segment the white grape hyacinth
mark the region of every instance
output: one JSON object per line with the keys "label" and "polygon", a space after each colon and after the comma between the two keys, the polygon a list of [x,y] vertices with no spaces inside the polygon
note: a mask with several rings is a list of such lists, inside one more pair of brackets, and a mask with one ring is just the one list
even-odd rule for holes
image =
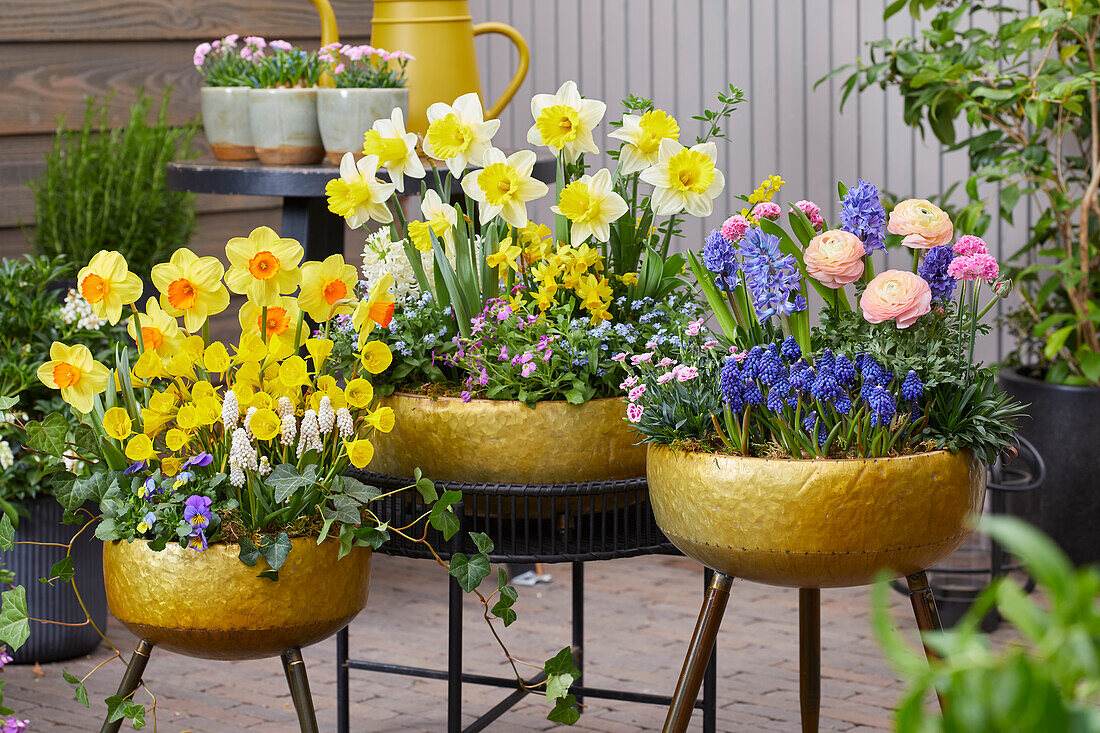
{"label": "white grape hyacinth", "polygon": [[342,439],[350,439],[354,433],[354,426],[353,419],[349,410],[345,407],[341,407],[336,412],[336,421],[339,437]]}
{"label": "white grape hyacinth", "polygon": [[320,434],[325,435],[331,433],[335,425],[335,413],[332,407],[331,398],[327,395],[323,395],[320,400],[317,413],[318,425]]}
{"label": "white grape hyacinth", "polygon": [[239,416],[239,406],[238,399],[235,392],[228,390],[223,400],[221,417],[224,428],[226,432],[232,431],[237,427],[237,423]]}

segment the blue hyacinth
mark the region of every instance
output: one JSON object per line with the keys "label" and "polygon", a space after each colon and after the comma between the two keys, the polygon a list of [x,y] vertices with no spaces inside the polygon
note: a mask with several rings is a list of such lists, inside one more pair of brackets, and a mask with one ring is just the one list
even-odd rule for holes
{"label": "blue hyacinth", "polygon": [[852,385],[856,378],[856,367],[844,354],[837,354],[834,360],[833,370],[837,380],[841,385],[846,388]]}
{"label": "blue hyacinth", "polygon": [[734,412],[738,412],[744,407],[744,398],[739,365],[735,359],[727,358],[721,370],[720,385],[723,399]]}
{"label": "blue hyacinth", "polygon": [[918,270],[918,274],[929,284],[932,294],[933,301],[943,301],[951,298],[957,283],[956,279],[948,273],[948,268],[955,256],[952,245],[948,244],[931,248],[925,252],[924,258]]}
{"label": "blue hyacinth", "polygon": [[896,400],[893,394],[883,386],[876,386],[871,390],[868,398],[868,402],[872,412],[872,416],[871,423],[872,427],[880,425],[887,425],[896,413]]}
{"label": "blue hyacinth", "polygon": [[923,383],[915,371],[910,369],[901,387],[901,395],[907,402],[915,402],[921,399],[923,395]]}
{"label": "blue hyacinth", "polygon": [[872,184],[860,179],[855,186],[849,188],[841,203],[840,217],[843,229],[857,236],[864,244],[868,254],[877,249],[885,251],[885,230],[887,222],[886,213],[878,189]]}
{"label": "blue hyacinth", "polygon": [[773,315],[784,315],[806,309],[807,304],[800,292],[801,278],[794,256],[781,253],[779,237],[765,233],[759,228],[750,228],[739,242],[739,249],[745,281],[753,298],[754,307],[761,322],[767,321]]}
{"label": "blue hyacinth", "polygon": [[720,230],[716,229],[710,232],[705,241],[702,256],[704,266],[715,275],[715,286],[722,291],[732,290],[739,282],[739,264],[737,258],[737,247],[722,236]]}
{"label": "blue hyacinth", "polygon": [[782,343],[781,350],[782,356],[792,365],[801,358],[802,354],[801,349],[795,337],[792,335],[786,337]]}

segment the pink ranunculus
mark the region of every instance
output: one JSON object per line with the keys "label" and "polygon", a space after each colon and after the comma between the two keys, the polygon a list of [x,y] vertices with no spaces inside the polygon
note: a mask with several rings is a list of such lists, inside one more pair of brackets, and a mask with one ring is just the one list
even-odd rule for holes
{"label": "pink ranunculus", "polygon": [[833,229],[812,238],[805,251],[804,258],[807,273],[827,287],[837,289],[856,281],[863,275],[866,251],[861,239],[848,231]]}
{"label": "pink ranunculus", "polygon": [[913,324],[918,318],[931,310],[931,290],[927,282],[918,275],[908,271],[888,270],[875,277],[867,286],[859,302],[865,319],[871,323],[879,323],[890,320],[896,320],[898,328],[904,329]]}
{"label": "pink ranunculus", "polygon": [[698,371],[696,367],[683,366],[680,370],[676,377],[679,382],[687,382],[697,377],[698,375]]}
{"label": "pink ranunculus", "polygon": [[667,372],[658,376],[656,380],[658,384],[664,384],[672,380],[675,376],[674,372]]}
{"label": "pink ranunculus", "polygon": [[627,416],[630,421],[634,423],[639,422],[644,411],[641,405],[635,404],[631,404],[627,406]]}
{"label": "pink ranunculus", "polygon": [[957,240],[953,248],[954,252],[958,255],[967,255],[986,254],[988,251],[988,246],[982,238],[974,235],[964,235]]}
{"label": "pink ranunculus", "polygon": [[628,398],[632,403],[636,401],[642,396],[643,396],[646,390],[646,386],[644,383],[638,385],[629,391]]}
{"label": "pink ranunculus", "polygon": [[628,390],[636,386],[638,382],[638,378],[632,375],[633,376],[629,376],[619,385],[620,389]]}
{"label": "pink ranunculus", "polygon": [[903,244],[913,249],[926,249],[950,243],[953,236],[953,225],[948,215],[938,207],[925,199],[908,199],[897,204],[890,214],[887,229],[890,233],[903,235]]}
{"label": "pink ranunculus", "polygon": [[959,255],[952,260],[948,267],[948,274],[958,280],[982,281],[991,282],[995,281],[999,275],[999,266],[995,258],[986,252],[975,254]]}
{"label": "pink ranunculus", "polygon": [[752,210],[752,215],[758,219],[765,219],[773,221],[779,219],[782,214],[782,210],[780,206],[773,202],[760,202]]}
{"label": "pink ranunculus", "polygon": [[741,215],[735,215],[726,219],[721,228],[721,233],[724,238],[731,243],[737,243],[741,238],[750,227],[750,223],[747,218]]}

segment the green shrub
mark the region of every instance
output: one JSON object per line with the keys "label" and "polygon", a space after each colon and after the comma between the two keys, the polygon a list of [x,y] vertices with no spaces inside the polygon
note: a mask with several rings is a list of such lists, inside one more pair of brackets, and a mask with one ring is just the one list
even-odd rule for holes
{"label": "green shrub", "polygon": [[167,253],[188,244],[195,226],[193,195],[166,189],[166,165],[173,160],[192,156],[190,144],[196,130],[194,123],[181,127],[170,126],[166,120],[170,90],[164,93],[152,125],[148,120],[153,101],[141,91],[125,127],[109,130],[108,100],[88,98],[82,127],[68,131],[60,119],[53,150],[46,157],[46,167],[41,177],[29,184],[35,195],[36,226],[32,236],[38,253],[51,257],[63,257],[73,274],[101,249],[116,250],[123,254],[132,270],[147,278],[153,264],[167,258]]}

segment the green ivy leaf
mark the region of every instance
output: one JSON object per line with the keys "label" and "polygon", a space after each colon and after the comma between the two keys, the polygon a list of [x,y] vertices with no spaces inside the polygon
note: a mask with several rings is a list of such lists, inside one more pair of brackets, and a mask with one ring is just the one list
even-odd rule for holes
{"label": "green ivy leaf", "polygon": [[377,550],[383,544],[391,538],[386,527],[389,525],[383,525],[378,527],[362,527],[355,531],[355,535],[359,540],[369,545],[372,549]]}
{"label": "green ivy leaf", "polygon": [[9,551],[13,549],[14,545],[14,528],[11,520],[6,513],[0,520],[0,550],[5,551]]}
{"label": "green ivy leaf", "polygon": [[556,698],[554,707],[547,716],[547,719],[556,722],[571,725],[579,720],[580,714],[576,707],[576,700],[574,695],[567,695],[563,697]]}
{"label": "green ivy leaf", "polygon": [[344,492],[361,503],[365,504],[375,499],[382,494],[381,490],[377,487],[366,484],[350,476],[344,476]]}
{"label": "green ivy leaf", "polygon": [[497,603],[492,607],[491,612],[502,620],[505,628],[515,621],[517,617],[516,612],[511,608],[518,599],[518,594],[515,588],[509,585],[504,585],[499,589],[500,593]]}
{"label": "green ivy leaf", "polygon": [[273,571],[278,571],[284,562],[291,548],[291,542],[286,532],[281,532],[277,536],[265,535],[261,537],[258,549]]}
{"label": "green ivy leaf", "polygon": [[422,477],[417,479],[415,485],[416,489],[423,498],[426,503],[436,502],[439,497],[435,484],[427,478]]}
{"label": "green ivy leaf", "polygon": [[0,411],[8,411],[18,403],[18,396],[12,395],[14,396],[0,396]]}
{"label": "green ivy leaf", "polygon": [[78,454],[85,455],[94,455],[98,452],[99,446],[99,442],[94,430],[91,426],[85,423],[80,423],[74,428],[73,433],[72,444]]}
{"label": "green ivy leaf", "polygon": [[116,525],[115,519],[110,517],[106,517],[101,519],[95,530],[95,537],[104,541],[111,541],[121,539],[121,536]]}
{"label": "green ivy leaf", "polygon": [[547,701],[552,701],[567,696],[570,687],[575,681],[572,675],[566,674],[561,674],[548,677],[545,690]]}
{"label": "green ivy leaf", "polygon": [[465,592],[471,592],[478,587],[483,579],[488,576],[491,570],[488,557],[480,553],[469,559],[464,553],[454,553],[450,563],[449,572],[458,582]]}
{"label": "green ivy leaf", "polygon": [[88,699],[88,693],[86,688],[80,679],[63,669],[63,679],[70,684],[75,686],[74,692],[76,700],[82,704],[86,708],[90,707]]}
{"label": "green ivy leaf", "polygon": [[317,464],[309,464],[303,473],[299,473],[294,465],[285,463],[277,465],[265,479],[265,483],[274,488],[274,498],[277,503],[281,503],[297,490],[315,484],[317,479]]}
{"label": "green ivy leaf", "polygon": [[581,675],[579,670],[576,666],[574,658],[570,647],[565,647],[545,663],[544,668],[547,676],[566,674],[572,675],[575,679],[579,679]]}
{"label": "green ivy leaf", "polygon": [[29,624],[26,600],[26,592],[24,586],[17,586],[0,594],[0,642],[7,644],[12,651],[19,649],[26,641],[29,636]]}
{"label": "green ivy leaf", "polygon": [[73,559],[71,554],[52,564],[48,577],[44,578],[39,578],[40,582],[52,585],[55,579],[63,583],[67,583],[71,581],[74,576],[73,563]]}
{"label": "green ivy leaf", "polygon": [[255,566],[258,561],[260,554],[258,549],[251,539],[247,537],[239,537],[238,542],[240,548],[239,557],[240,561],[249,566]]}
{"label": "green ivy leaf", "polygon": [[476,532],[470,532],[469,535],[480,553],[488,554],[492,553],[495,547],[493,540],[486,533]]}

